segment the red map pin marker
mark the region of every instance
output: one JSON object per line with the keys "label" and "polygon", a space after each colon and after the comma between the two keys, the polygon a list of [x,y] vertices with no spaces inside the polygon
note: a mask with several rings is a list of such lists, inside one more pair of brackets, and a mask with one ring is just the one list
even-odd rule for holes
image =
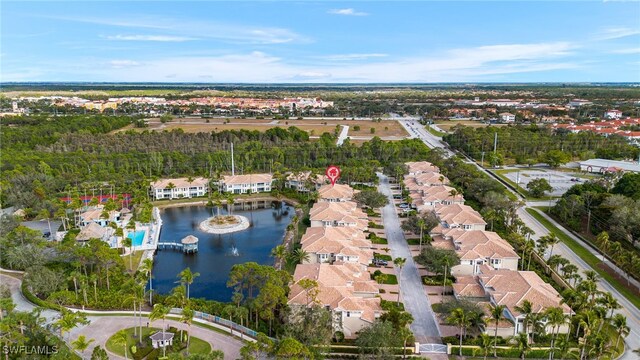
{"label": "red map pin marker", "polygon": [[330,179],[332,186],[335,185],[336,181],[340,176],[341,171],[339,167],[332,165],[327,168],[325,175]]}

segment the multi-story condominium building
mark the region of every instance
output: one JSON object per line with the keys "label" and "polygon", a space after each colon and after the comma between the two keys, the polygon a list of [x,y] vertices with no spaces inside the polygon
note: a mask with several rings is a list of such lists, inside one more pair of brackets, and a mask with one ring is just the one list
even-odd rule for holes
{"label": "multi-story condominium building", "polygon": [[[370,274],[362,269],[362,265],[351,263],[331,264],[303,264],[297,265],[294,275],[288,303],[292,310],[292,316],[299,316],[300,310],[312,306],[320,306],[332,312],[332,323],[335,331],[342,331],[347,338],[354,338],[357,332],[373,323],[382,314],[380,303],[378,283],[370,279]],[[315,298],[311,298],[308,292],[298,284],[301,279],[309,279],[318,282],[318,293]]]}
{"label": "multi-story condominium building", "polygon": [[271,190],[273,179],[272,174],[248,174],[246,175],[242,175],[224,176],[219,182],[220,191],[238,194],[266,192],[272,191]]}
{"label": "multi-story condominium building", "polygon": [[303,171],[305,172],[292,173],[287,176],[284,186],[287,188],[293,189],[299,192],[306,192],[318,190],[318,188],[327,182],[327,179],[325,175],[316,175],[312,176],[312,171]]}
{"label": "multi-story condominium building", "polygon": [[362,231],[366,230],[368,227],[368,219],[366,214],[359,208],[355,202],[349,201],[342,202],[316,202],[310,211],[310,215],[311,227],[353,227]]}
{"label": "multi-story condominium building", "polygon": [[459,228],[466,230],[485,230],[486,224],[487,224],[479,213],[469,206],[461,204],[455,204],[453,205],[443,206],[435,210],[436,215],[437,215],[442,223],[431,231],[436,234],[441,233],[444,229]]}
{"label": "multi-story condominium building", "polygon": [[[553,307],[560,307],[565,315],[571,315],[571,308],[564,303],[559,293],[549,284],[545,282],[533,271],[518,271],[502,269],[496,270],[484,264],[480,269],[480,273],[475,278],[470,276],[462,276],[457,278],[457,282],[454,286],[454,295],[459,298],[471,295],[482,296],[492,305],[506,305],[504,315],[510,322],[498,328],[498,335],[505,337],[512,336],[525,331],[524,321],[526,316],[516,309],[521,307],[524,301],[528,300],[532,305],[533,314],[541,314],[547,309]],[[565,333],[570,330],[566,324],[559,327],[559,333]],[[493,329],[487,327],[486,332],[493,334]],[[551,332],[551,326],[547,326],[547,333]]]}
{"label": "multi-story condominium building", "polygon": [[453,276],[461,276],[479,274],[481,265],[487,265],[495,269],[502,269],[517,270],[519,257],[510,244],[500,237],[497,233],[480,230],[474,230],[466,231],[459,228],[445,230],[442,235],[434,236],[432,245],[435,247],[453,250],[457,253],[460,259],[460,264],[452,268],[451,272]]}
{"label": "multi-story condominium building", "polygon": [[430,163],[425,161],[421,162],[409,162],[405,163],[409,175],[417,175],[423,173],[430,173],[434,172],[439,173],[439,168]]}
{"label": "multi-story condominium building", "polygon": [[184,178],[162,179],[155,182],[151,183],[151,194],[154,199],[166,199],[187,198],[205,196],[208,191],[208,179],[201,177],[195,178]]}
{"label": "multi-story condominium building", "polygon": [[332,185],[329,184],[321,186],[318,190],[318,202],[344,202],[352,200],[355,193],[354,189],[348,185],[338,184]]}
{"label": "multi-story condominium building", "polygon": [[366,238],[363,232],[357,229],[348,227],[309,227],[301,240],[302,249],[309,254],[309,259],[302,263],[338,263],[343,262],[358,263],[362,265],[364,269],[373,261],[373,252],[371,249],[371,241]]}

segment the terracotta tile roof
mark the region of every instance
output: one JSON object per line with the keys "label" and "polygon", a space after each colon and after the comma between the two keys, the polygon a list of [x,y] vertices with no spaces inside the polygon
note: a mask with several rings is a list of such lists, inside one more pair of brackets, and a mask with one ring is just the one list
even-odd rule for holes
{"label": "terracotta tile roof", "polygon": [[302,279],[311,279],[317,281],[319,286],[318,300],[321,306],[328,306],[333,310],[356,311],[363,311],[363,319],[370,321],[375,320],[375,314],[381,312],[380,301],[379,297],[373,297],[374,294],[378,294],[379,290],[376,282],[370,279],[370,274],[359,265],[350,263],[330,264],[302,264],[297,266],[293,278],[294,284],[292,284],[288,304],[307,305],[306,292],[296,283]]}
{"label": "terracotta tile roof", "polygon": [[449,184],[449,180],[443,175],[437,172],[426,172],[428,173],[423,173],[413,176],[414,181],[418,184],[423,185],[443,185]]}
{"label": "terracotta tile roof", "polygon": [[368,217],[359,207],[358,209],[356,202],[347,201],[343,202],[316,202],[310,211],[310,221],[321,221],[340,222],[350,224],[350,226],[356,226],[361,229],[366,229],[368,225]]}
{"label": "terracotta tile roof", "polygon": [[191,183],[187,182],[188,178],[179,178],[161,179],[155,182],[151,183],[151,187],[154,189],[164,189],[168,187],[169,183],[173,184],[175,188],[180,188],[199,187],[206,186],[208,182],[208,179],[202,177],[193,178],[193,180]]}
{"label": "terracotta tile roof", "polygon": [[[310,171],[303,171],[301,172],[293,172],[287,175],[287,180],[292,181],[304,182],[308,179],[312,172]],[[315,175],[314,183],[319,184],[324,184],[328,182],[328,178],[324,175],[318,174]]]}
{"label": "terracotta tile roof", "polygon": [[450,237],[454,244],[457,252],[461,259],[466,260],[492,258],[500,259],[509,258],[519,258],[511,245],[494,232],[479,230],[456,232]]}
{"label": "terracotta tile roof", "polygon": [[529,300],[533,304],[533,313],[539,313],[550,307],[562,307],[565,313],[569,313],[570,309],[566,304],[562,303],[562,299],[558,292],[549,284],[544,282],[534,271],[495,270],[485,265],[480,267],[481,273],[478,277],[482,285],[496,304],[502,304],[506,306],[513,315],[518,316],[521,314],[516,309],[517,306],[521,306],[525,300]]}
{"label": "terracotta tile roof", "polygon": [[445,222],[450,225],[473,225],[477,224],[486,225],[486,223],[478,212],[466,205],[460,204],[454,204],[452,205],[444,206],[438,209],[436,212],[441,221]]}
{"label": "terracotta tile roof", "polygon": [[[86,222],[92,221],[98,219],[100,219],[102,214],[104,210],[104,206],[100,205],[99,205],[94,208],[86,211],[79,216]],[[114,210],[109,212],[109,217],[105,220],[114,221],[115,221],[115,219],[120,213]]]}
{"label": "terracotta tile roof", "polygon": [[339,184],[333,185],[330,184],[321,186],[318,190],[318,199],[331,199],[352,200],[354,193],[354,189],[347,185]]}
{"label": "terracotta tile roof", "polygon": [[244,175],[237,175],[233,176],[227,175],[223,176],[222,182],[227,185],[249,184],[264,183],[271,183],[273,179],[271,174],[248,174]]}
{"label": "terracotta tile roof", "polygon": [[428,162],[424,161],[422,162],[409,162],[405,163],[408,169],[409,173],[413,173],[415,174],[419,173],[432,172],[439,172],[439,169],[435,166]]}
{"label": "terracotta tile roof", "polygon": [[423,202],[440,202],[445,201],[460,202],[464,202],[464,197],[460,194],[452,195],[452,193],[457,193],[456,189],[452,187],[444,185],[438,185],[434,186],[430,186],[426,188],[423,188]]}

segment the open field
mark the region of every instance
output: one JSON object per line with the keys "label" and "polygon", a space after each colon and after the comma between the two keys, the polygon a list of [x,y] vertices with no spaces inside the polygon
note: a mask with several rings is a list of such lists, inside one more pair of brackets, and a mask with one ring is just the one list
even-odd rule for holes
{"label": "open field", "polygon": [[466,120],[438,120],[434,122],[437,124],[439,128],[445,131],[451,131],[451,129],[457,125],[462,125],[470,127],[475,127],[475,128],[491,126],[507,126],[507,124],[485,124],[480,121]]}
{"label": "open field", "polygon": [[[162,124],[159,119],[150,119],[148,122],[149,127],[142,129],[134,129],[131,125],[117,131],[125,131],[131,129],[141,131],[145,130],[158,131],[166,130],[181,129],[187,132],[205,132],[231,130],[250,130],[265,131],[271,128],[278,127],[287,128],[291,126],[295,126],[310,133],[312,135],[319,136],[326,132],[333,133],[337,125],[344,125],[349,126],[349,136],[370,138],[374,136],[385,137],[396,137],[400,138],[408,135],[404,128],[395,120],[375,122],[368,120],[283,120],[261,119],[230,119],[212,118],[208,119],[196,118],[177,118],[170,122]],[[360,126],[360,131],[354,130],[355,126]],[[375,128],[375,133],[371,134],[371,128]]]}

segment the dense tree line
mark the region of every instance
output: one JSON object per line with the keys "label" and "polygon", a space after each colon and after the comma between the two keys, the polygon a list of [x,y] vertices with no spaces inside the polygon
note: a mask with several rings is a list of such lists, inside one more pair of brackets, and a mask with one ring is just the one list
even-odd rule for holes
{"label": "dense tree line", "polygon": [[551,210],[555,218],[572,230],[584,233],[599,249],[605,253],[621,268],[631,276],[637,277],[640,272],[640,263],[639,252],[636,245],[640,237],[640,203],[638,189],[640,189],[640,175],[627,172],[612,188],[605,179],[574,185],[562,196]]}
{"label": "dense tree line", "polygon": [[[640,149],[628,143],[626,139],[618,136],[605,137],[589,132],[571,133],[560,131],[555,132],[546,127],[515,125],[517,126],[474,128],[462,126],[456,127],[454,133],[445,136],[444,140],[453,148],[459,150],[480,161],[484,157],[485,163],[493,165],[500,165],[505,159],[509,159],[518,164],[531,164],[540,162],[549,163],[556,166],[573,158],[585,159],[594,157],[609,159],[636,159],[640,153]],[[497,153],[493,153],[496,133],[497,135]]]}
{"label": "dense tree line", "polygon": [[14,118],[10,133],[3,132],[2,150],[3,154],[1,182],[3,204],[33,209],[36,214],[43,208],[53,212],[56,207],[50,200],[72,188],[82,191],[82,183],[112,184],[115,192],[132,192],[142,190],[145,182],[154,178],[176,176],[202,176],[214,178],[231,171],[230,144],[234,143],[236,173],[269,172],[277,174],[304,169],[321,169],[331,164],[343,167],[343,179],[362,182],[376,181],[375,169],[392,163],[419,159],[429,151],[419,140],[404,140],[396,142],[385,142],[377,138],[358,146],[347,142],[337,147],[334,135],[324,133],[318,141],[308,141],[308,133],[294,127],[288,129],[274,128],[264,132],[241,130],[194,134],[176,130],[169,132],[128,132],[108,134],[111,130],[129,124],[129,118],[94,116],[42,118],[22,117]]}

